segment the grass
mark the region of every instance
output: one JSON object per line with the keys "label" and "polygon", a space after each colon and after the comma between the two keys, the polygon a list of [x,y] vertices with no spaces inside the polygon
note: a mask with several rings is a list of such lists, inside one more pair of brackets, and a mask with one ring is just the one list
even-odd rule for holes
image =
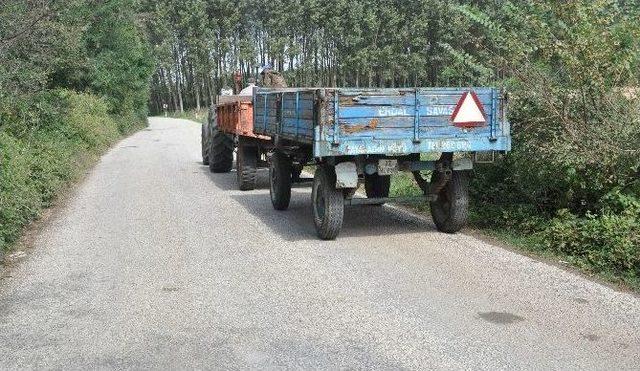
{"label": "grass", "polygon": [[199,110],[193,109],[182,112],[176,111],[168,113],[169,117],[189,120],[201,123],[205,123],[207,119],[208,114],[207,109],[201,109]]}

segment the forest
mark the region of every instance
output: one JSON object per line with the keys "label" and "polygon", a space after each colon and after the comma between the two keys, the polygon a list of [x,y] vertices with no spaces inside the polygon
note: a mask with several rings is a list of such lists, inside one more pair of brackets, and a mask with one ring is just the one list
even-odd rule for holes
{"label": "forest", "polygon": [[96,156],[118,138],[139,127],[147,114],[160,114],[165,103],[171,111],[202,110],[212,104],[222,87],[233,87],[233,73],[241,72],[244,84],[265,63],[282,72],[290,86],[375,87],[454,86],[500,86],[509,93],[509,117],[513,133],[513,151],[490,165],[479,165],[473,180],[473,225],[537,253],[550,254],[588,271],[640,288],[640,29],[640,2],[636,0],[492,0],[269,0],[68,0],[16,0],[0,4],[0,178],[0,247],[7,246],[18,238],[22,226],[31,221],[74,176],[82,158]]}

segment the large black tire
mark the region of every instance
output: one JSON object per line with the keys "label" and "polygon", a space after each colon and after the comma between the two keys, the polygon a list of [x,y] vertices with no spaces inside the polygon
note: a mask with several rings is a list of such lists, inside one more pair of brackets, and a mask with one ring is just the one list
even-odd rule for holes
{"label": "large black tire", "polygon": [[[439,192],[435,201],[430,202],[431,213],[434,223],[439,231],[447,233],[455,233],[462,229],[466,223],[468,218],[469,200],[469,175],[468,171],[454,171],[451,178],[445,186]],[[437,181],[438,173],[433,171],[432,180],[432,184]]]}
{"label": "large black tire", "polygon": [[276,150],[271,157],[269,173],[270,181],[270,194],[273,207],[277,210],[286,210],[289,205],[291,196],[292,176],[292,161],[286,154],[280,151]]}
{"label": "large black tire", "polygon": [[233,150],[234,146],[233,137],[214,128],[211,134],[211,143],[209,151],[209,167],[212,172],[217,173],[226,173],[232,170],[233,162]]}
{"label": "large black tire", "polygon": [[344,215],[344,192],[340,189],[336,189],[336,177],[334,167],[327,165],[318,165],[315,171],[312,192],[312,203],[314,222],[318,237],[324,240],[334,240],[338,235],[342,226]]}
{"label": "large black tire", "polygon": [[237,180],[239,189],[244,191],[247,190],[253,190],[256,186],[258,156],[259,158],[259,151],[257,147],[243,143],[244,141],[240,138],[237,149],[237,157],[236,161],[237,175]]}
{"label": "large black tire", "polygon": [[[386,175],[382,176],[377,173],[372,174],[365,174],[365,191],[368,198],[375,198],[388,197],[389,195],[390,183],[391,179],[390,175]],[[382,201],[379,205],[383,204]]]}
{"label": "large black tire", "polygon": [[204,165],[208,165],[209,163],[209,152],[210,144],[208,143],[209,137],[207,134],[207,129],[206,124],[202,124],[201,135],[201,143],[202,161]]}

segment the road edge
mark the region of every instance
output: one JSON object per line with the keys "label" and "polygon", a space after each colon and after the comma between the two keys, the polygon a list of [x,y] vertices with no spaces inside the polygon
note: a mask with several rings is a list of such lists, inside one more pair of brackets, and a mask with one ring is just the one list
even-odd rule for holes
{"label": "road edge", "polygon": [[[617,292],[631,295],[640,298],[640,291],[635,290],[630,287],[609,281],[604,278],[594,274],[591,274],[569,264],[564,264],[554,258],[544,256],[508,243],[485,233],[481,230],[469,227],[465,227],[458,233],[475,238],[482,242],[490,245],[549,265],[560,269],[566,272],[600,285],[607,287]],[[425,214],[400,204],[393,203],[389,203],[382,206],[387,207],[425,222],[433,223],[432,219]]]}
{"label": "road edge", "polygon": [[50,202],[49,206],[40,210],[36,218],[24,226],[21,231],[20,236],[15,242],[11,243],[7,249],[0,249],[0,281],[4,278],[8,271],[27,258],[30,250],[34,247],[35,240],[41,231],[52,222],[60,215],[60,211],[64,209],[82,185],[95,169],[105,155],[114,149],[123,141],[141,131],[148,129],[149,125],[149,116],[145,120],[146,125],[134,128],[131,131],[124,134],[118,139],[96,156],[84,155],[79,161],[84,168],[79,176],[75,179],[70,180]]}

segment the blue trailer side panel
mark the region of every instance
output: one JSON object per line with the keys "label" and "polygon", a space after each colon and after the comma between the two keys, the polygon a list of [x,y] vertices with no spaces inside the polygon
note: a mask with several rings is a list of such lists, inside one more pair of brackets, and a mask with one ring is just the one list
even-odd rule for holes
{"label": "blue trailer side panel", "polygon": [[270,90],[257,92],[254,96],[254,132],[271,136],[279,136],[291,140],[309,144],[313,143],[314,136],[315,114],[315,90],[309,89],[278,89],[274,91]]}
{"label": "blue trailer side panel", "polygon": [[[258,89],[254,97],[254,131],[258,134],[277,136],[296,142],[313,145],[313,155],[317,157],[372,154],[400,155],[412,153],[482,151],[495,150],[506,151],[511,149],[509,126],[505,119],[503,101],[499,91],[493,88],[420,88],[416,89]],[[475,128],[458,128],[451,123],[451,116],[463,93],[470,90],[476,93],[486,113],[487,125]]]}

